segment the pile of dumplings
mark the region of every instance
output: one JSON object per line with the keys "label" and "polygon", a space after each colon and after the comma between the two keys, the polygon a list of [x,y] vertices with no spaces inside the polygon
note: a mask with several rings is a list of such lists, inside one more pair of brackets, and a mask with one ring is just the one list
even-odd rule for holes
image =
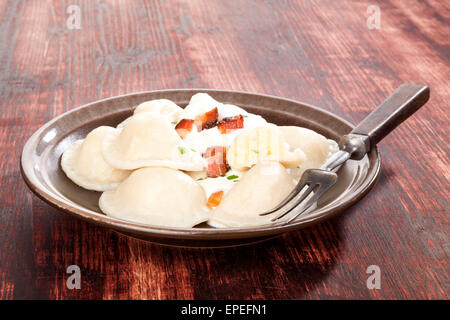
{"label": "pile of dumplings", "polygon": [[85,139],[74,142],[62,155],[61,166],[68,178],[82,188],[102,192],[99,201],[99,207],[106,215],[120,219],[154,226],[191,228],[205,222],[212,227],[245,227],[269,223],[274,215],[262,216],[258,215],[273,208],[291,192],[306,169],[320,167],[338,148],[337,143],[309,129],[292,126],[277,126],[268,122],[259,115],[252,114],[237,106],[218,102],[206,93],[199,93],[192,96],[190,102],[184,109],[167,99],[147,101],[137,106],[132,116],[126,119],[116,127],[101,126],[91,131]]}

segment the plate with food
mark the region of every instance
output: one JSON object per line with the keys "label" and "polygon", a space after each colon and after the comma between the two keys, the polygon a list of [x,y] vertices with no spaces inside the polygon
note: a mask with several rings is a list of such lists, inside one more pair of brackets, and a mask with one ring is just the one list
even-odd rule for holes
{"label": "plate with food", "polygon": [[363,197],[374,186],[380,171],[380,157],[375,145],[359,160],[346,160],[337,170],[338,180],[310,208],[290,222],[290,213],[281,219],[273,221],[277,213],[261,215],[281,203],[295,188],[305,171],[320,167],[339,151],[338,141],[354,128],[351,123],[320,108],[296,101],[262,94],[212,89],[182,89],[135,93],[104,99],[70,110],[47,123],[33,134],[24,147],[21,159],[21,168],[24,179],[32,191],[43,200],[60,210],[87,221],[139,239],[161,244],[190,247],[221,247],[248,244],[264,240],[323,221],[343,212]]}

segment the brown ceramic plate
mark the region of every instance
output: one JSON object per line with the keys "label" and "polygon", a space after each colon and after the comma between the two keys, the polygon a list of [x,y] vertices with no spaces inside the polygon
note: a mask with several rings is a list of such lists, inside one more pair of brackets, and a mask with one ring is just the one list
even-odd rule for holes
{"label": "brown ceramic plate", "polygon": [[72,142],[85,137],[90,130],[102,125],[115,126],[127,117],[131,115],[134,107],[140,103],[148,100],[166,98],[171,100],[183,107],[187,104],[192,95],[198,92],[206,92],[218,101],[237,105],[253,113],[258,114],[278,125],[294,125],[310,128],[334,140],[351,131],[352,126],[349,122],[318,108],[292,100],[252,93],[219,90],[199,89],[182,89],[180,90],[165,90],[130,94],[101,100],[69,111],[47,123],[32,135],[24,147],[21,159],[22,174],[27,184],[34,193],[52,206],[82,219],[117,231],[133,237],[161,244],[191,247],[213,247],[232,246],[253,243],[274,237],[288,231],[300,229],[325,220],[347,209],[362,198],[375,183],[380,171],[380,158],[376,148],[361,161],[348,161],[338,172],[339,178],[338,183],[321,198],[316,210],[287,225],[279,223],[248,228],[236,228],[218,229],[207,227],[200,227],[188,229],[160,227],[140,224],[109,217],[103,214],[97,205],[100,193],[83,189],[71,182],[62,171],[60,165],[60,157]]}

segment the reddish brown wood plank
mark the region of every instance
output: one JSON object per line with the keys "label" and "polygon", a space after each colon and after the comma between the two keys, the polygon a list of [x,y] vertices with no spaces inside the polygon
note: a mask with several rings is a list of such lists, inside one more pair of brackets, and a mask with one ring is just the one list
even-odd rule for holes
{"label": "reddish brown wood plank", "polygon": [[[184,0],[156,1],[0,1],[0,163],[2,192],[0,198],[0,298],[101,299],[131,298],[136,299],[231,298],[239,299],[396,298],[449,298],[448,274],[449,156],[449,49],[448,42],[450,9],[444,1],[388,1],[380,3],[381,25],[380,30],[369,30],[366,25],[368,1],[188,1]],[[296,99],[320,106],[356,123],[400,84],[407,81],[427,84],[433,89],[429,104],[381,143],[383,167],[379,182],[369,195],[345,214],[326,223],[250,247],[210,250],[168,248],[141,242],[77,220],[52,209],[29,192],[21,178],[18,166],[21,150],[27,138],[45,122],[67,110],[97,99],[130,92],[166,88],[205,87],[254,91]],[[82,290],[66,290],[66,267],[72,264],[80,265],[82,273]],[[382,290],[367,290],[365,269],[372,264],[380,265],[382,275]],[[81,7],[81,31],[66,28],[67,7],[73,4]]]}

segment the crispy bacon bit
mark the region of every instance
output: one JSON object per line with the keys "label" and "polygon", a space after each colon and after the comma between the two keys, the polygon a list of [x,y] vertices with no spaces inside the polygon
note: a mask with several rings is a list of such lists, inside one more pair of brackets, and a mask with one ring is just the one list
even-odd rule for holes
{"label": "crispy bacon bit", "polygon": [[195,124],[199,132],[205,129],[209,129],[217,125],[218,115],[218,111],[217,107],[203,114],[199,115],[195,118]]}
{"label": "crispy bacon bit", "polygon": [[203,156],[207,161],[207,176],[210,177],[215,178],[219,176],[223,175],[227,172],[226,155],[226,147],[222,146],[212,146],[214,147],[209,147],[203,155]]}
{"label": "crispy bacon bit", "polygon": [[209,208],[217,207],[220,203],[222,199],[224,192],[225,191],[217,191],[210,195],[206,204]]}
{"label": "crispy bacon bit", "polygon": [[224,134],[236,129],[239,129],[244,127],[244,118],[241,114],[236,116],[228,117],[223,118],[218,124],[218,127],[221,133]]}
{"label": "crispy bacon bit", "polygon": [[182,119],[175,127],[175,129],[181,138],[185,138],[185,137],[192,129],[194,122],[194,120],[188,119]]}

